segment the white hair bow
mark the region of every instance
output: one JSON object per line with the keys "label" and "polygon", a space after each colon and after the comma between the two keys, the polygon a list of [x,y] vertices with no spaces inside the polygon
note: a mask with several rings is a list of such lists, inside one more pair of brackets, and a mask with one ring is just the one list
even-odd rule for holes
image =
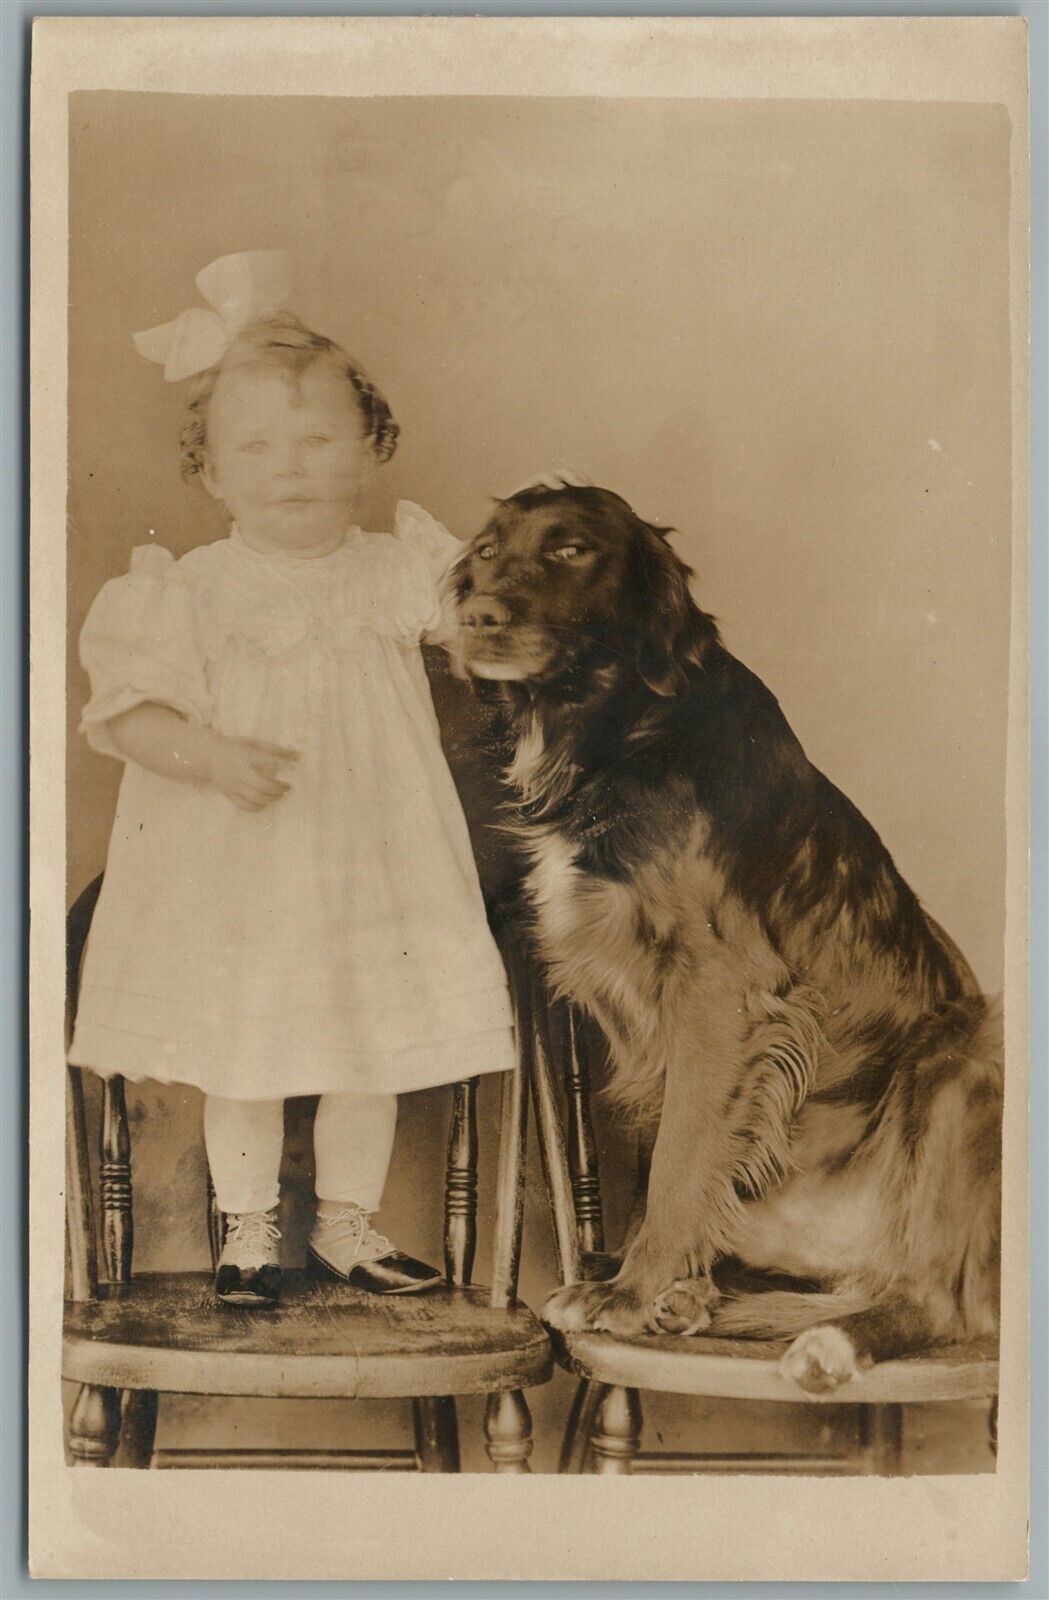
{"label": "white hair bow", "polygon": [[592,479],[576,471],[564,468],[556,468],[545,470],[530,477],[508,493],[498,496],[499,499],[509,499],[532,488],[545,488],[556,491],[565,488],[593,487]]}
{"label": "white hair bow", "polygon": [[290,253],[283,250],[231,253],[209,264],[196,276],[196,284],[211,309],[188,308],[172,321],[132,336],[140,355],[164,365],[164,378],[170,383],[203,372],[221,360],[242,327],[286,309],[292,288],[292,266]]}

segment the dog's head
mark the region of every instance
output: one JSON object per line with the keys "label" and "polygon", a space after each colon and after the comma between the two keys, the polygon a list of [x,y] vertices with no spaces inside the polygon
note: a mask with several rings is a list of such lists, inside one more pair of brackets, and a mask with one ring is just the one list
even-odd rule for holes
{"label": "dog's head", "polygon": [[713,622],[695,607],[688,590],[689,570],[666,542],[667,530],[642,521],[622,498],[604,488],[567,486],[528,488],[503,501],[452,571],[459,626],[454,652],[462,669],[477,678],[549,687],[608,668],[632,674],[658,695],[670,695],[685,684],[689,665],[697,666],[716,634]]}

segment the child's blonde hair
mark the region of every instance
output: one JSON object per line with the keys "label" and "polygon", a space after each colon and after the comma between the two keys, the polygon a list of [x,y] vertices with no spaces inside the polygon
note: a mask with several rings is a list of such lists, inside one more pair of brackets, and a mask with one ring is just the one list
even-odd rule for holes
{"label": "child's blonde hair", "polygon": [[316,361],[325,361],[334,367],[352,387],[362,419],[363,433],[380,463],[388,460],[395,450],[399,429],[382,394],[343,349],[333,341],[313,331],[291,314],[285,313],[252,324],[240,331],[220,362],[200,375],[187,409],[180,436],[182,475],[187,481],[200,474],[207,462],[207,420],[210,401],[219,377],[232,368],[257,365],[277,368],[295,381]]}

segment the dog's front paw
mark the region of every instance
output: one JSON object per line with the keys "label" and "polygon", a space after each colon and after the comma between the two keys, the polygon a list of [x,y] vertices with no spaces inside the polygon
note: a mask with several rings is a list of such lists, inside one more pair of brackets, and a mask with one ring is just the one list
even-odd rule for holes
{"label": "dog's front paw", "polygon": [[603,1331],[624,1339],[633,1337],[645,1331],[640,1297],[633,1289],[613,1283],[577,1283],[556,1291],[547,1301],[541,1318],[551,1326],[563,1332]]}
{"label": "dog's front paw", "polygon": [[699,1334],[711,1325],[713,1308],[720,1298],[719,1291],[708,1277],[695,1279],[677,1280],[655,1298],[651,1313],[652,1326],[658,1332],[683,1336]]}
{"label": "dog's front paw", "polygon": [[541,1314],[542,1320],[551,1327],[567,1333],[581,1331],[586,1325],[586,1306],[591,1287],[588,1283],[574,1283],[566,1286],[554,1292],[547,1300]]}
{"label": "dog's front paw", "polygon": [[831,1325],[810,1328],[797,1337],[781,1360],[780,1366],[784,1376],[809,1393],[816,1394],[831,1393],[857,1376],[862,1368],[852,1341],[844,1331]]}

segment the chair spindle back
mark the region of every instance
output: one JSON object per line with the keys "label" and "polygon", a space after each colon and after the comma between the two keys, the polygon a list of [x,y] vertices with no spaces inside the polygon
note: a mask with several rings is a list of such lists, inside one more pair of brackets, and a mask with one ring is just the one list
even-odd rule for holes
{"label": "chair spindle back", "polygon": [[127,1284],[131,1277],[133,1238],[133,1226],[130,1135],[126,1107],[124,1080],[119,1074],[103,1081],[100,1139],[99,1185],[102,1228],[102,1258],[107,1278],[112,1283]]}
{"label": "chair spindle back", "polygon": [[446,1169],[445,1194],[444,1258],[446,1277],[451,1284],[461,1286],[470,1284],[477,1241],[477,1203],[478,1139],[476,1102],[478,1078],[473,1078],[455,1084]]}
{"label": "chair spindle back", "polygon": [[515,1020],[517,1069],[504,1077],[501,1108],[490,1302],[495,1308],[505,1308],[516,1303],[521,1251],[526,1167],[530,1012],[528,1008],[531,983],[527,965],[518,944],[505,923],[496,925],[495,932],[507,973]]}
{"label": "chair spindle back", "polygon": [[585,1040],[582,1036],[578,1016],[570,1006],[564,1008],[564,1056],[568,1105],[568,1131],[567,1152],[580,1249],[583,1253],[604,1252],[605,1239],[596,1146],[590,1104],[591,1087]]}

